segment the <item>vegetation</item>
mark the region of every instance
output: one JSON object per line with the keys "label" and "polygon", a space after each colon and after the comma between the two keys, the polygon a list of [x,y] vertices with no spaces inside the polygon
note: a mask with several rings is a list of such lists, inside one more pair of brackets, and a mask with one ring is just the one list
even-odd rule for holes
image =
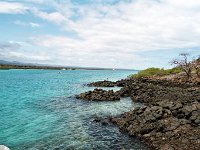
{"label": "vegetation", "polygon": [[129,76],[132,78],[146,77],[157,76],[163,76],[172,74],[176,74],[182,72],[184,72],[187,78],[189,79],[196,74],[197,77],[200,77],[200,56],[196,59],[189,59],[189,57],[190,55],[186,53],[181,53],[179,58],[173,59],[170,63],[175,66],[174,68],[165,70],[166,69],[156,68],[148,68],[139,72],[136,74]]}
{"label": "vegetation", "polygon": [[181,69],[177,67],[170,69],[166,69],[166,70],[162,68],[163,69],[157,68],[148,68],[144,70],[140,71],[136,74],[129,76],[135,78],[143,77],[158,76],[162,76],[172,74],[180,73],[181,71]]}
{"label": "vegetation", "polygon": [[192,61],[192,66],[194,71],[199,78],[200,76],[200,55],[197,59]]}
{"label": "vegetation", "polygon": [[189,79],[191,76],[193,66],[191,62],[191,61],[188,60],[189,54],[187,53],[182,53],[178,56],[180,56],[180,58],[174,59],[171,61],[171,64],[174,65],[179,66],[184,73],[185,71],[185,73]]}
{"label": "vegetation", "polygon": [[181,56],[177,59],[175,59],[171,61],[171,64],[178,66],[182,71],[183,72],[185,73],[188,79],[192,77],[192,75],[196,74],[198,78],[199,76],[200,78],[200,55],[197,59],[189,60],[189,57],[190,55],[186,53],[182,53],[178,56]]}

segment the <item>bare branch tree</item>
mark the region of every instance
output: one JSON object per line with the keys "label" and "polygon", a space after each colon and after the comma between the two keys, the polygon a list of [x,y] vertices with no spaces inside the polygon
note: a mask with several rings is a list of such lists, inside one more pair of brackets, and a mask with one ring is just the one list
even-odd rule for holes
{"label": "bare branch tree", "polygon": [[177,65],[175,66],[180,67],[181,70],[186,73],[187,77],[190,78],[191,76],[192,69],[192,65],[191,61],[188,60],[189,54],[187,53],[183,53],[179,54],[180,58],[172,60],[170,63],[173,65]]}
{"label": "bare branch tree", "polygon": [[193,60],[192,63],[192,65],[194,69],[197,76],[200,77],[200,55],[198,58]]}

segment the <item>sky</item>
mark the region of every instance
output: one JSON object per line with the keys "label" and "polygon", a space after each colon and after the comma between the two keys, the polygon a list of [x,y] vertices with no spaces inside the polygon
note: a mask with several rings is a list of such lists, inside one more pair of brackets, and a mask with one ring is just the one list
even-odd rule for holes
{"label": "sky", "polygon": [[190,53],[192,57],[200,55],[200,1],[196,0],[0,0],[0,60],[15,61],[34,63],[69,66],[92,67],[142,69],[149,67],[160,67],[167,68],[171,67],[169,61],[174,58],[178,57],[179,53]]}

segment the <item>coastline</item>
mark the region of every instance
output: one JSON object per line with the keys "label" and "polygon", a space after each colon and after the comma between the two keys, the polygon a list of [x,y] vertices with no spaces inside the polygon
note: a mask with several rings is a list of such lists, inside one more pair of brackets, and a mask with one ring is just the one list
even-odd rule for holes
{"label": "coastline", "polygon": [[180,149],[184,150],[191,149],[196,150],[200,149],[200,85],[198,82],[190,83],[191,82],[183,83],[177,82],[158,79],[142,78],[137,79],[125,79],[114,82],[108,81],[102,81],[90,83],[89,82],[88,86],[92,86],[100,88],[103,87],[113,87],[117,86],[122,88],[118,92],[110,91],[107,92],[103,90],[97,89],[85,93],[81,93],[78,98],[81,99],[96,101],[112,100],[115,101],[116,99],[112,97],[117,97],[118,101],[120,97],[130,97],[135,102],[140,102],[144,104],[144,107],[138,108],[124,113],[117,117],[112,117],[108,120],[117,126],[118,126],[121,131],[126,132],[130,136],[135,136],[144,141],[147,145],[153,149]]}

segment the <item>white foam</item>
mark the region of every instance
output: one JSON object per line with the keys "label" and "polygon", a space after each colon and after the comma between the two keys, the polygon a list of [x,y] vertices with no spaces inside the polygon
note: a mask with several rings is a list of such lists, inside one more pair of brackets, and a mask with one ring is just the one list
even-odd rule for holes
{"label": "white foam", "polygon": [[0,145],[0,150],[11,150],[9,148],[3,145]]}

